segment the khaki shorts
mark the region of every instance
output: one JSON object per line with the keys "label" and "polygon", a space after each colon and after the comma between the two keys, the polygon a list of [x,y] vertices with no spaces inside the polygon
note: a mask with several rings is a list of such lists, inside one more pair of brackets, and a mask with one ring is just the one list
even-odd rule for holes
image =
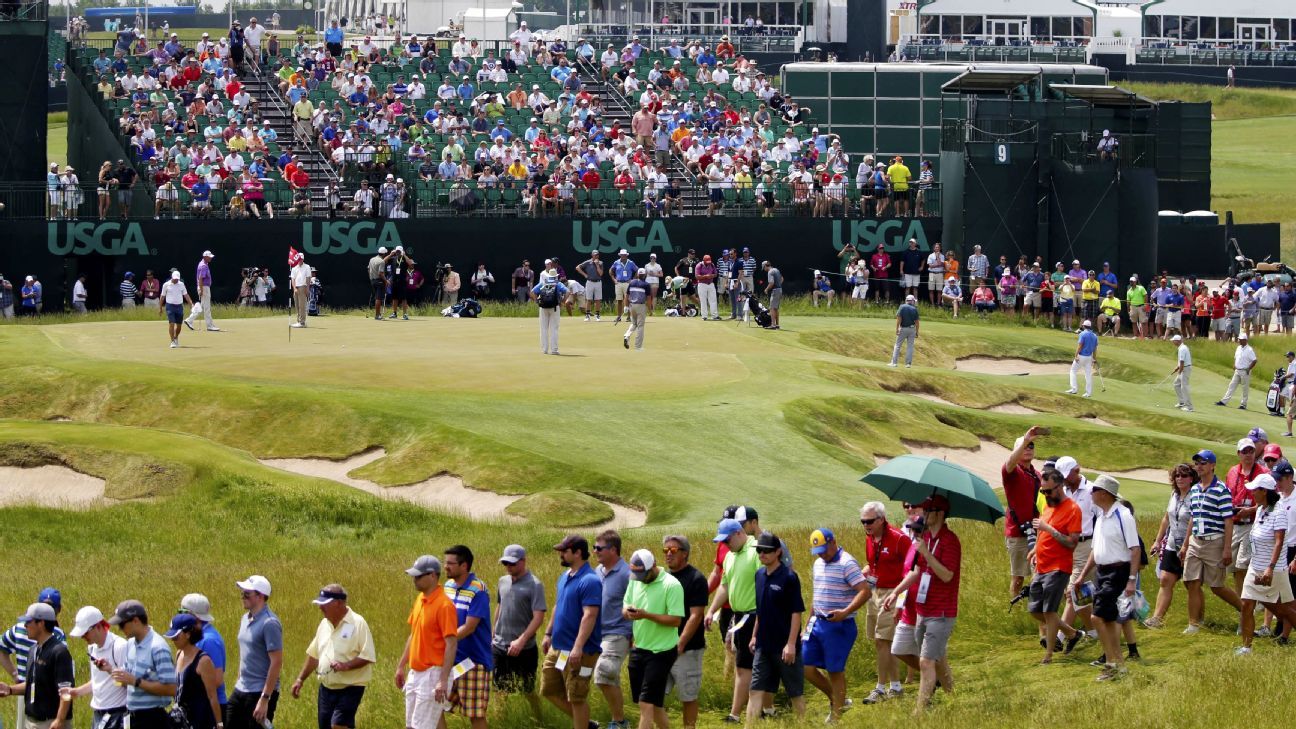
{"label": "khaki shorts", "polygon": [[1147,309],[1143,306],[1131,306],[1129,313],[1131,322],[1136,323],[1147,323]]}
{"label": "khaki shorts", "polygon": [[1232,535],[1231,553],[1233,561],[1230,567],[1231,571],[1247,571],[1250,565],[1252,554],[1250,535],[1253,524],[1235,524]]}
{"label": "khaki shorts", "polygon": [[[556,668],[559,652],[552,649],[546,654],[542,670],[540,692],[542,696],[564,697],[569,703],[578,704],[585,703],[589,693],[594,666],[599,659],[599,655],[583,654],[579,665],[570,660],[562,671]],[[588,675],[582,676],[586,668],[590,671]]]}
{"label": "khaki shorts", "polygon": [[1024,305],[1033,308],[1041,308],[1042,304],[1042,298],[1040,292],[1036,291],[1030,291],[1025,294],[1024,299]]}
{"label": "khaki shorts", "polygon": [[615,285],[615,291],[616,301],[621,301],[625,300],[628,289],[628,282],[617,282]]}
{"label": "khaki shorts", "polygon": [[1033,572],[1028,559],[1029,545],[1026,537],[1006,537],[1005,541],[1010,563],[1010,576],[1027,578],[1031,576]]}
{"label": "khaki shorts", "polygon": [[1209,588],[1223,587],[1225,571],[1222,561],[1224,542],[1222,535],[1210,541],[1203,541],[1196,537],[1190,537],[1188,549],[1185,561],[1183,578],[1184,582],[1201,581]]}
{"label": "khaki shorts", "polygon": [[626,636],[620,635],[604,636],[601,642],[601,653],[596,664],[593,678],[595,685],[621,687],[621,679],[622,669],[630,652],[630,639]]}
{"label": "khaki shorts", "polygon": [[702,681],[704,649],[687,650],[677,658],[672,667],[667,684],[667,694],[673,689],[677,692],[678,697],[681,702],[690,702],[697,701]]}
{"label": "khaki shorts", "polygon": [[1091,539],[1077,543],[1076,547],[1073,551],[1073,567],[1070,578],[1072,582],[1077,582],[1081,572],[1092,551],[1093,541]]}
{"label": "khaki shorts", "polygon": [[897,616],[903,599],[897,599],[896,604],[891,611],[881,611],[881,602],[894,591],[889,588],[875,588],[870,599],[867,604],[866,614],[865,637],[871,640],[883,640],[889,643],[893,640],[895,634]]}

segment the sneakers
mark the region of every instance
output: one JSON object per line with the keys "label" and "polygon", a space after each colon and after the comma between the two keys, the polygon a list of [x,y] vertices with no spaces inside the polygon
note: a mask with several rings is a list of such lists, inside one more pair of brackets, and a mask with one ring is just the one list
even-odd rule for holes
{"label": "sneakers", "polygon": [[587,322],[591,321],[591,318],[589,314],[586,314],[584,317],[584,321]]}
{"label": "sneakers", "polygon": [[1271,637],[1272,633],[1271,629],[1262,625],[1261,627],[1255,630],[1255,637]]}
{"label": "sneakers", "polygon": [[868,704],[875,704],[884,701],[888,698],[888,693],[882,689],[877,688],[875,687],[866,697],[862,699],[863,703]]}
{"label": "sneakers", "polygon": [[1091,398],[1092,396],[1092,394],[1088,392],[1087,392],[1082,395],[1083,398]]}
{"label": "sneakers", "polygon": [[1284,437],[1293,437],[1293,433],[1291,432],[1285,432],[1281,434]]}
{"label": "sneakers", "polygon": [[303,328],[306,326],[305,325],[299,322],[294,322],[289,326],[292,328]]}
{"label": "sneakers", "polygon": [[595,314],[595,320],[596,322],[601,321],[601,315],[599,314]]}
{"label": "sneakers", "polygon": [[189,330],[194,331],[194,328],[191,322],[187,319],[183,321],[185,325]]}
{"label": "sneakers", "polygon": [[1094,667],[1103,668],[1107,667],[1107,663],[1106,659],[1105,654],[1100,656],[1095,660],[1090,662],[1089,665]]}
{"label": "sneakers", "polygon": [[1072,653],[1076,646],[1085,639],[1085,632],[1077,630],[1073,636],[1066,641],[1063,652],[1068,655]]}
{"label": "sneakers", "polygon": [[389,315],[388,319],[395,320],[397,317],[397,313],[393,312]]}
{"label": "sneakers", "polygon": [[1064,391],[1063,390],[1063,394],[1073,395],[1078,394],[1078,390],[1074,389],[1069,389]]}
{"label": "sneakers", "polygon": [[623,337],[623,344],[624,348],[628,350],[630,348],[629,341],[629,336],[628,334]]}
{"label": "sneakers", "polygon": [[378,321],[382,321],[383,319],[381,315],[379,314],[374,316],[374,319]]}
{"label": "sneakers", "polygon": [[606,729],[626,729],[626,723],[624,720],[618,721],[612,720],[607,723]]}
{"label": "sneakers", "polygon": [[888,699],[895,699],[903,697],[903,687],[899,688],[888,688],[886,695]]}
{"label": "sneakers", "polygon": [[897,367],[897,363],[895,362],[889,362],[886,366],[893,368]]}
{"label": "sneakers", "polygon": [[409,321],[409,317],[408,314],[404,314],[403,316],[402,314],[402,319],[406,321]]}
{"label": "sneakers", "polygon": [[1222,400],[1215,402],[1215,405],[1220,406],[1225,406],[1228,404],[1224,401]]}
{"label": "sneakers", "polygon": [[1238,406],[1239,411],[1240,410],[1247,410],[1247,406],[1244,404],[1242,404]]}
{"label": "sneakers", "polygon": [[1189,624],[1182,632],[1183,635],[1193,635],[1197,634],[1200,630],[1200,626],[1193,624]]}
{"label": "sneakers", "polygon": [[173,339],[170,344],[170,348],[179,348],[178,341]]}
{"label": "sneakers", "polygon": [[206,331],[213,332],[218,332],[222,330],[218,327],[214,326],[210,326],[206,328]]}
{"label": "sneakers", "polygon": [[1100,682],[1114,681],[1123,678],[1128,674],[1128,670],[1123,666],[1109,665],[1097,676],[1096,680]]}
{"label": "sneakers", "polygon": [[737,716],[732,714],[728,714],[723,720],[723,723],[740,724],[744,721]]}
{"label": "sneakers", "polygon": [[1234,652],[1235,655],[1240,656],[1249,655],[1252,653],[1252,649],[1247,646],[1239,646]]}
{"label": "sneakers", "polygon": [[1144,623],[1144,627],[1151,629],[1159,629],[1165,626],[1164,619],[1154,616],[1150,616]]}
{"label": "sneakers", "polygon": [[1190,407],[1184,407],[1183,410],[1185,412],[1194,412],[1194,408]]}

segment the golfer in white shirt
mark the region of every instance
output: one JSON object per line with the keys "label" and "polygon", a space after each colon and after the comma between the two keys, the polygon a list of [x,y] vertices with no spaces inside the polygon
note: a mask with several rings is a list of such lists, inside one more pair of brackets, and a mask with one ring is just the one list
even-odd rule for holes
{"label": "golfer in white shirt", "polygon": [[1215,405],[1226,406],[1236,390],[1240,385],[1241,391],[1241,401],[1238,409],[1246,410],[1249,394],[1250,374],[1256,365],[1258,360],[1254,350],[1249,344],[1248,337],[1245,331],[1238,334],[1238,345],[1235,351],[1233,374],[1225,394]]}

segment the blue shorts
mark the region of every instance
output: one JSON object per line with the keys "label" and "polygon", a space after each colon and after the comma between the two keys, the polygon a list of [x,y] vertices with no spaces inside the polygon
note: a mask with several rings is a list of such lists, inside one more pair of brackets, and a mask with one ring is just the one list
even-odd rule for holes
{"label": "blue shorts", "polygon": [[168,321],[171,324],[180,324],[183,319],[183,305],[179,304],[166,304],[165,309]]}
{"label": "blue shorts", "polygon": [[1057,301],[1057,309],[1059,313],[1072,313],[1074,308],[1074,300],[1069,298],[1064,298]]}
{"label": "blue shorts", "polygon": [[846,663],[857,636],[857,625],[853,617],[835,623],[816,616],[808,634],[803,637],[803,665],[822,668],[831,674],[845,671]]}

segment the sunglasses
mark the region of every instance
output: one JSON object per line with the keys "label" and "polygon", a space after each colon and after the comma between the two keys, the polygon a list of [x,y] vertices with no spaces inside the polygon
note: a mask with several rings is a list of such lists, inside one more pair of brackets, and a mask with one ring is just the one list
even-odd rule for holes
{"label": "sunglasses", "polygon": [[1039,490],[1041,494],[1050,494],[1056,491],[1059,488],[1055,486],[1046,488],[1042,487]]}
{"label": "sunglasses", "polygon": [[[867,518],[869,519],[861,518],[860,521],[861,525],[869,526],[878,521],[880,517],[875,517],[873,518]],[[908,508],[908,506],[905,507]]]}
{"label": "sunglasses", "polygon": [[606,545],[594,545],[593,548],[594,551],[599,552],[609,548],[611,548]]}
{"label": "sunglasses", "polygon": [[681,548],[673,547],[666,547],[662,550],[665,555],[669,556],[683,551]]}
{"label": "sunglasses", "polygon": [[767,554],[772,553],[777,550],[777,548],[763,547],[757,547],[756,550],[759,554]]}

